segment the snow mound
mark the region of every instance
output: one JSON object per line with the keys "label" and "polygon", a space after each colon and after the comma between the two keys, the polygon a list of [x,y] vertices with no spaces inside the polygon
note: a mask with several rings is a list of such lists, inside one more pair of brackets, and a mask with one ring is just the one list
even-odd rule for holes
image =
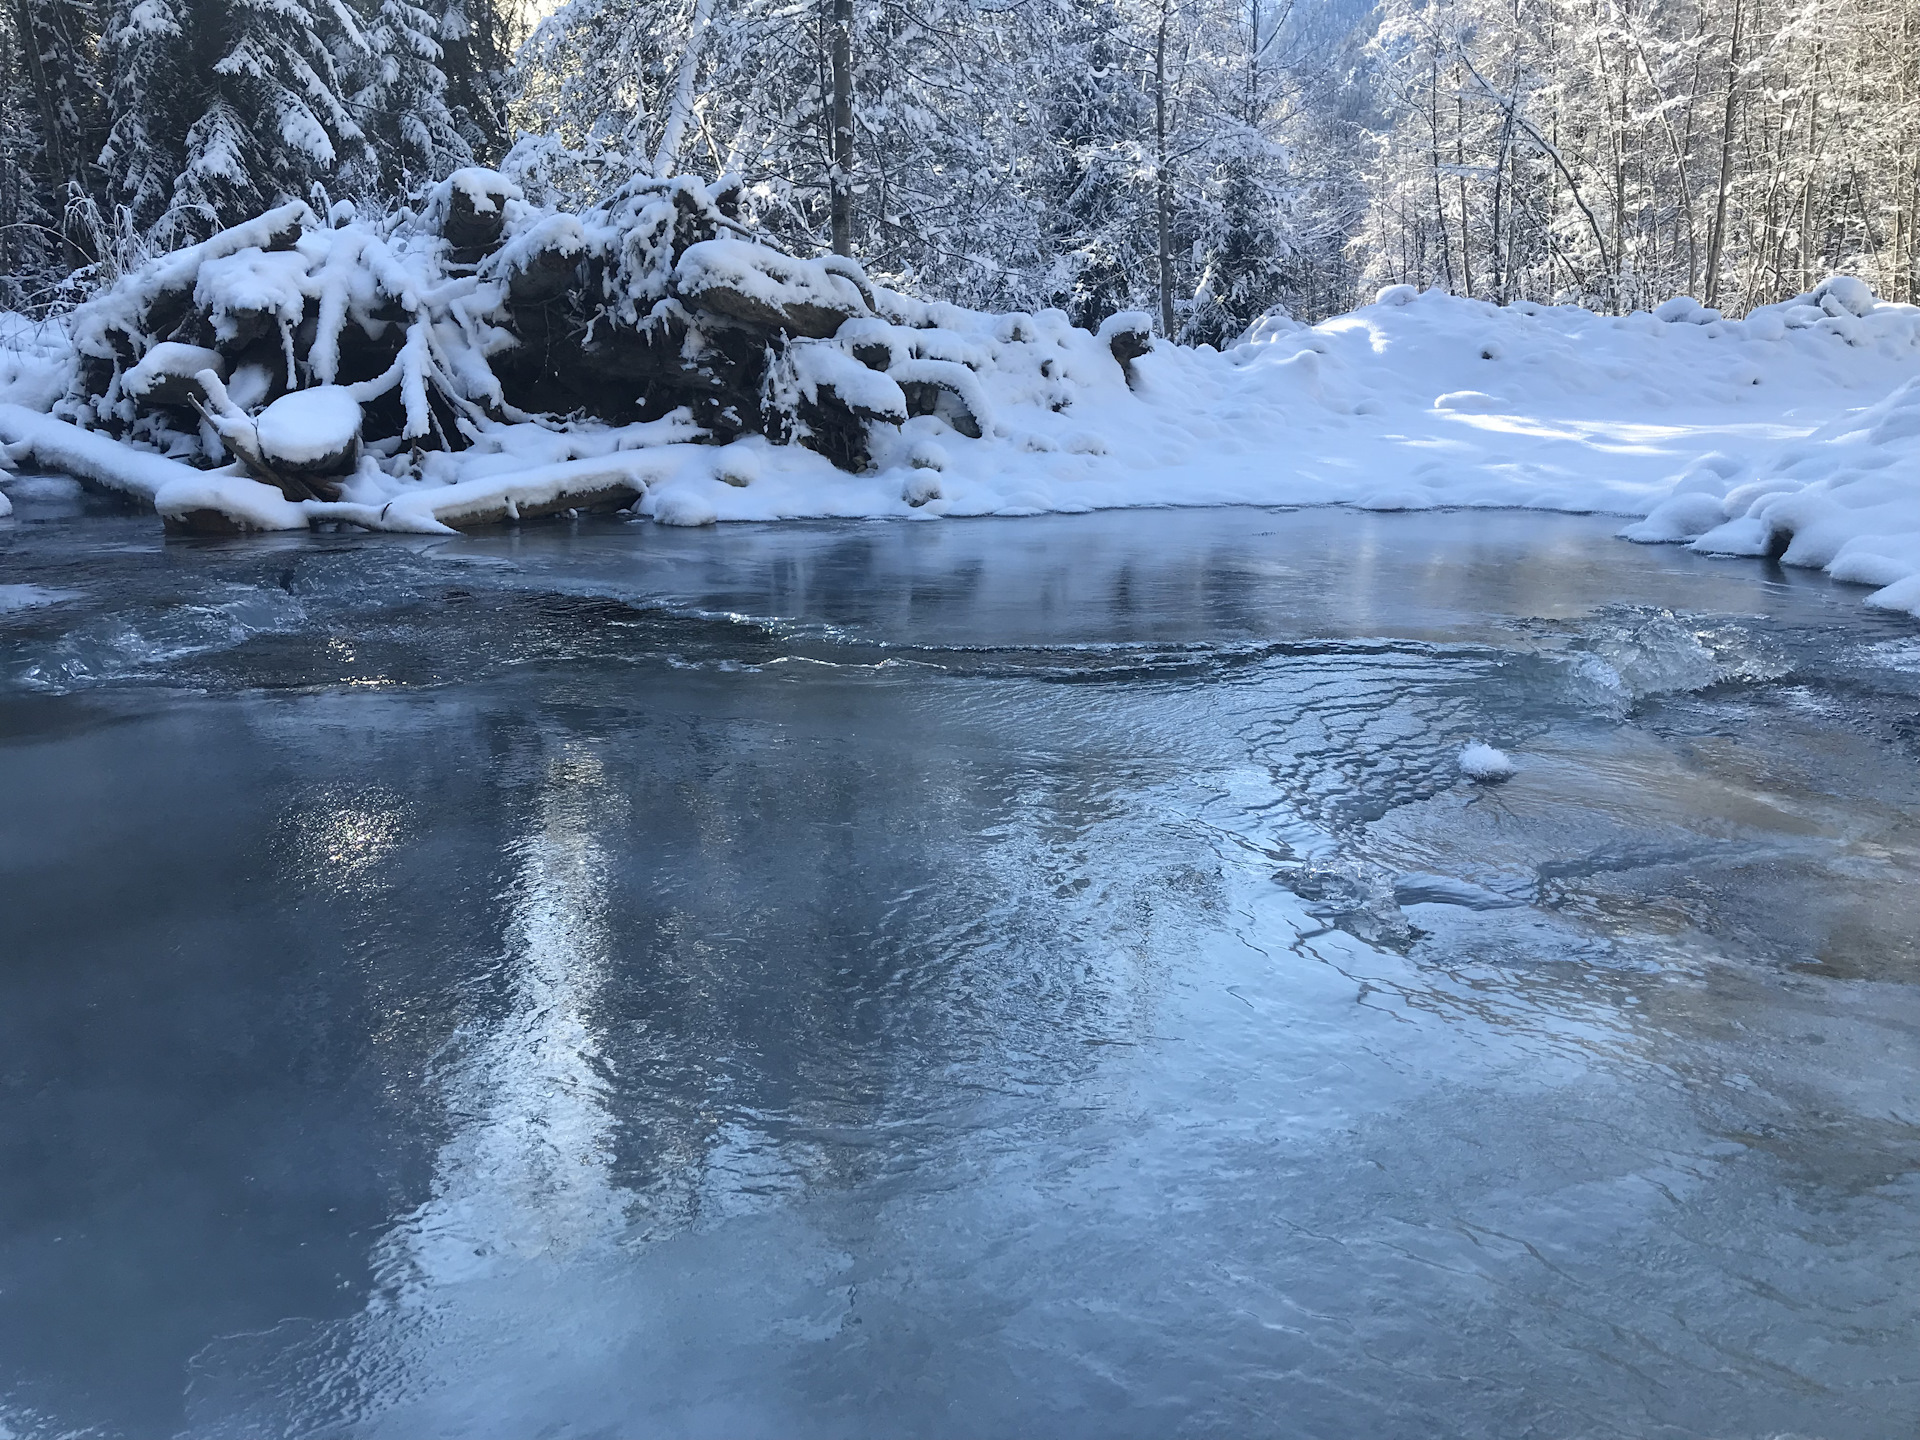
{"label": "snow mound", "polygon": [[1749,482],[1719,493],[1679,493],[1654,508],[1645,521],[1622,532],[1630,539],[1687,541],[1704,554],[1775,557],[1784,564],[1823,569],[1836,579],[1878,587],[1866,603],[1920,616],[1920,377],[1913,377],[1877,404],[1845,413],[1774,453]]}
{"label": "snow mound", "polygon": [[1505,752],[1481,742],[1474,742],[1463,748],[1458,761],[1461,773],[1476,783],[1497,783],[1512,778],[1519,769]]}
{"label": "snow mound", "polygon": [[1508,402],[1481,391],[1464,390],[1442,394],[1433,401],[1434,410],[1479,414],[1497,413],[1507,408]]}
{"label": "snow mound", "polygon": [[699,527],[714,524],[720,518],[716,506],[704,496],[688,488],[673,488],[660,493],[653,498],[651,514],[655,522],[664,525],[680,527]]}
{"label": "snow mound", "polygon": [[362,427],[362,408],[348,389],[334,384],[288,393],[264,408],[256,423],[260,447],[268,460],[296,468],[329,467],[355,451]]}

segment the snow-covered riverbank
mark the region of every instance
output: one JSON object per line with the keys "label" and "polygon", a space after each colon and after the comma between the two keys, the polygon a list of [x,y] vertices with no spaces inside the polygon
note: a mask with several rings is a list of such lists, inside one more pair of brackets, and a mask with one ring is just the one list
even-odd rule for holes
{"label": "snow-covered riverbank", "polygon": [[[645,491],[637,512],[667,524],[835,516],[1002,516],[1143,505],[1346,504],[1378,509],[1518,507],[1645,516],[1623,532],[1634,540],[1684,542],[1717,554],[1770,554],[1878,588],[1868,602],[1920,615],[1920,308],[1879,303],[1859,281],[1835,280],[1803,298],[1728,322],[1686,300],[1623,318],[1524,303],[1507,307],[1397,287],[1362,309],[1314,327],[1269,320],[1227,353],[1159,346],[1123,371],[1105,343],[1057,315],[995,316],[936,306],[928,322],[978,375],[981,439],[962,436],[940,414],[913,416],[875,445],[872,468],[849,474],[807,449],[750,436],[727,446],[697,445],[674,419],[630,426],[495,424],[467,451],[432,454],[402,478],[368,458],[336,503],[290,502],[259,483],[152,457],[132,463],[152,499],[174,485],[197,504],[226,499],[267,529],[338,520],[386,528],[437,529],[445,507],[516,506],[566,472],[617,472]],[[0,365],[0,434],[14,458],[89,473],[81,449],[114,443],[41,418],[64,391],[72,358],[59,331],[14,327]]]}

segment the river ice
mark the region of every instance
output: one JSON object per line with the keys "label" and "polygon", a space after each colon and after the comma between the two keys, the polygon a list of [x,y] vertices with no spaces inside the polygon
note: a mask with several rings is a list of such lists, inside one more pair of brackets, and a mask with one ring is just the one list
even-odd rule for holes
{"label": "river ice", "polygon": [[[818,523],[687,531],[605,522],[454,539],[326,536],[182,544],[49,491],[2,537],[12,604],[0,609],[0,1435],[154,1437],[720,1436],[1893,1437],[1911,1434],[1920,1302],[1920,1005],[1920,672],[1909,619],[1876,614],[1818,574],[1614,542],[1596,517],[1237,510],[1114,513],[928,525]],[[1505,750],[1518,770],[1496,787],[1460,775],[1469,742]]]}

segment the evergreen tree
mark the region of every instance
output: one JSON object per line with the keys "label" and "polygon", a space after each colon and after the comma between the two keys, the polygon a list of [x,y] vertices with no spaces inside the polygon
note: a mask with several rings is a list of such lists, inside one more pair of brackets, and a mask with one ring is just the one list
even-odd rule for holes
{"label": "evergreen tree", "polygon": [[333,0],[116,0],[109,42],[113,59],[112,126],[102,158],[118,199],[161,244],[181,244],[259,212],[285,196],[305,197],[333,175],[337,160],[366,142],[345,98],[335,55],[366,52],[368,43],[349,10]]}
{"label": "evergreen tree", "polygon": [[1122,62],[1130,48],[1113,0],[1073,0],[1067,28],[1056,53],[1055,78],[1046,95],[1050,158],[1042,200],[1046,209],[1048,237],[1058,259],[1048,280],[1049,300],[1067,311],[1076,323],[1093,329],[1112,313],[1142,304],[1155,285],[1149,242],[1153,225],[1140,138],[1150,131],[1152,103],[1134,72]]}
{"label": "evergreen tree", "polygon": [[352,111],[360,117],[363,140],[354,163],[347,166],[343,177],[351,187],[375,194],[404,195],[474,161],[475,152],[448,104],[448,79],[442,68],[445,52],[439,38],[443,22],[410,0],[379,0],[357,67],[362,83],[352,97]]}
{"label": "evergreen tree", "polygon": [[507,133],[504,97],[507,79],[502,17],[491,0],[434,0],[422,8],[437,19],[437,37],[441,52],[440,68],[447,82],[446,103],[454,128],[475,160],[491,162],[503,155]]}
{"label": "evergreen tree", "polygon": [[0,227],[0,263],[10,305],[41,303],[54,280],[97,257],[95,224],[99,172],[93,163],[103,135],[105,108],[95,63],[99,22],[92,0],[11,0],[0,23],[0,49],[4,50],[5,98],[0,103]]}

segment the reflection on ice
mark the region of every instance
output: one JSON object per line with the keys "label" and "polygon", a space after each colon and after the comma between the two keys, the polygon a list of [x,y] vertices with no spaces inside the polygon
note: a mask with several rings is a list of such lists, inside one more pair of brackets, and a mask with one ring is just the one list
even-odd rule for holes
{"label": "reflection on ice", "polygon": [[431,1199],[403,1220],[381,1247],[383,1287],[397,1307],[430,1306],[439,1291],[533,1259],[562,1260],[616,1240],[625,1216],[622,1195],[610,1180],[610,1121],[591,1013],[611,963],[603,886],[607,857],[595,837],[619,797],[608,794],[600,761],[584,752],[554,762],[528,832],[515,846],[521,861],[501,965],[508,985],[508,1009],[486,1034],[460,1037],[441,1086],[453,1136],[439,1149]]}
{"label": "reflection on ice", "polygon": [[448,1134],[434,1161],[430,1198],[401,1218],[375,1248],[376,1289],[363,1316],[281,1358],[283,1393],[265,1398],[289,1411],[243,1422],[294,1428],[371,1419],[415,1405],[445,1403],[447,1388],[473,1378],[474,1359],[486,1352],[503,1317],[487,1310],[527,1276],[613,1254],[625,1227],[627,1196],[611,1179],[612,1121],[593,1010],[608,980],[611,959],[601,827],[619,820],[621,801],[592,750],[577,746],[551,761],[525,834],[511,845],[519,860],[498,974],[507,992],[503,1010],[480,1030],[458,1034],[435,1071]]}
{"label": "reflection on ice", "polygon": [[[119,1148],[124,1093],[177,1102],[155,1122],[189,1193],[291,1154],[269,1191],[225,1205],[266,1253],[327,1244],[342,1263],[320,1297],[248,1269],[232,1323],[212,1280],[74,1313],[126,1352],[122,1331],[190,1333],[198,1353],[180,1411],[177,1361],[119,1382],[127,1437],[1906,1436],[1916,1310],[1920,782],[1907,628],[1789,579],[1761,585],[1675,551],[1623,550],[1645,605],[1616,605],[1584,546],[1531,548],[1479,515],[1444,544],[1375,516],[1090,516],[991,539],[992,527],[792,527],[714,535],[556,529],[387,551],[194,552],[210,566],[249,567],[261,614],[286,618],[195,659],[75,680],[64,695],[15,683],[117,626],[149,638],[206,623],[236,573],[169,572],[8,619],[0,783],[43,818],[9,863],[29,962],[0,972],[4,1032],[22,1106],[66,1104],[73,1039],[102,1005],[144,1037],[171,1012],[214,1017],[190,1042],[143,1039],[108,1097],[72,1101]],[[87,1249],[0,1239],[0,1323],[26,1335],[29,1300],[106,1292],[113,1227],[95,1223]],[[138,965],[104,982],[49,875],[160,877],[140,894]],[[0,1376],[4,1422],[31,1440],[96,1423],[98,1386],[53,1346]],[[329,1199],[297,1208],[361,1149],[382,1153],[377,1200],[350,1224]],[[48,1205],[53,1234],[82,1232],[84,1197],[128,1186],[88,1151]],[[167,840],[186,776],[228,805],[174,864]],[[1474,785],[1459,769],[1469,741],[1498,745],[1518,766],[1501,786]],[[327,1124],[326,1102],[359,1084],[380,1102]],[[188,676],[210,694],[159,698],[127,687]],[[216,1242],[160,1222],[184,1254],[218,1261]],[[160,807],[87,848],[119,806]],[[235,1037],[293,1034],[298,1060]],[[206,1099],[271,1090],[264,1114]],[[200,1091],[207,1052],[238,1057]]]}

